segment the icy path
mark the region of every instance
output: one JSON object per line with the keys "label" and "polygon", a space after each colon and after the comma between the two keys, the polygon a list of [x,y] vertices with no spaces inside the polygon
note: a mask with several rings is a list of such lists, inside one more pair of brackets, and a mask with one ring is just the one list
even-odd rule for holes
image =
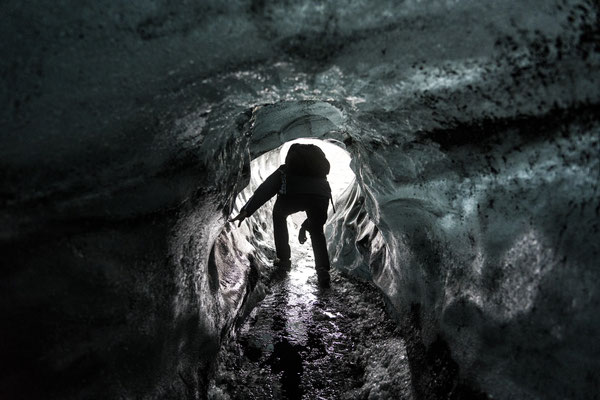
{"label": "icy path", "polygon": [[299,260],[292,267],[291,272],[271,285],[272,290],[250,316],[236,338],[231,343],[224,345],[219,355],[218,366],[209,394],[210,399],[413,399],[405,345],[394,323],[387,317],[381,297],[372,287],[332,271],[332,290],[318,290],[312,257],[307,247],[295,250],[291,260]]}

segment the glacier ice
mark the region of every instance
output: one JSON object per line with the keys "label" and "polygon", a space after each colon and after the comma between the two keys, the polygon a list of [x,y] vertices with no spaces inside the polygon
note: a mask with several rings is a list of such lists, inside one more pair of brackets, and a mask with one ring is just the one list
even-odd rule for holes
{"label": "glacier ice", "polygon": [[7,1],[0,6],[2,105],[0,112],[0,245],[3,256],[0,349],[0,397],[95,398],[202,398],[219,345],[267,291],[269,238],[258,225],[235,230],[226,222],[239,194],[250,181],[250,161],[296,138],[325,139],[342,145],[351,156],[355,182],[345,191],[329,224],[334,266],[373,282],[382,290],[399,325],[410,328],[423,349],[447,348],[463,382],[495,398],[554,399],[594,397],[598,391],[600,321],[598,310],[599,122],[600,10],[593,0],[407,1],[247,1],[194,3],[165,1],[56,3]]}

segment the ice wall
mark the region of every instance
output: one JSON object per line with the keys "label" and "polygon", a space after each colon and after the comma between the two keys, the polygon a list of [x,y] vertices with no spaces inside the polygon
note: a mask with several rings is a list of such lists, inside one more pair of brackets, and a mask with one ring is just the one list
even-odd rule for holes
{"label": "ice wall", "polygon": [[[594,339],[599,333],[596,261],[598,256],[598,149],[599,125],[583,113],[575,121],[537,120],[535,126],[544,128],[544,134],[532,139],[519,134],[532,126],[515,123],[495,136],[486,137],[481,143],[435,146],[436,158],[432,159],[430,146],[400,146],[390,150],[379,148],[375,156],[366,156],[361,175],[370,181],[370,186],[364,186],[365,202],[357,204],[346,213],[336,232],[343,237],[348,229],[356,231],[356,243],[345,240],[346,245],[336,251],[348,260],[361,253],[363,265],[348,264],[363,275],[370,273],[374,281],[387,295],[402,319],[412,320],[411,314],[417,313],[425,343],[433,343],[440,335],[449,343],[453,357],[460,366],[462,376],[473,380],[486,392],[500,398],[587,398],[597,391],[597,347]],[[410,180],[402,182],[404,172],[390,165],[401,151],[405,165],[420,165]],[[389,173],[387,182],[380,177]]]}
{"label": "ice wall", "polygon": [[0,246],[3,255],[0,397],[94,398],[161,398],[200,397],[216,345],[260,290],[261,257],[240,232],[224,224],[237,192],[247,184],[249,160],[294,137],[327,137],[341,141],[352,154],[358,185],[348,192],[347,206],[330,230],[345,245],[333,250],[340,266],[374,280],[386,294],[401,320],[408,312],[426,346],[438,339],[446,342],[463,378],[496,398],[593,398],[598,389],[597,305],[598,197],[599,10],[597,2],[584,0],[474,1],[261,1],[203,2],[141,1],[133,3],[106,1],[24,2],[8,0],[0,6],[2,89],[0,93]]}

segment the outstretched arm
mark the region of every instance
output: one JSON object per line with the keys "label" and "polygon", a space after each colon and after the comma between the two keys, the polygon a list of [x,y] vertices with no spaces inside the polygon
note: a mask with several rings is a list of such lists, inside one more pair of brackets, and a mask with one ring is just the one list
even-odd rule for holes
{"label": "outstretched arm", "polygon": [[281,172],[279,168],[269,176],[255,191],[253,195],[242,208],[239,214],[229,222],[239,221],[238,227],[240,226],[242,221],[246,218],[250,216],[259,208],[277,193],[281,185]]}

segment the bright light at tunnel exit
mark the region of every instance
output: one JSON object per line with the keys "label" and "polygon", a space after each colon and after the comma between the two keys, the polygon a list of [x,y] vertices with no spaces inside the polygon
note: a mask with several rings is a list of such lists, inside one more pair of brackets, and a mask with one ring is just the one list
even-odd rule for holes
{"label": "bright light at tunnel exit", "polygon": [[249,185],[244,190],[247,196],[238,196],[237,209],[241,208],[240,200],[251,195],[248,191],[252,191],[273,172],[281,165],[285,163],[286,156],[291,145],[295,143],[314,144],[321,148],[330,164],[330,172],[327,177],[332,190],[332,195],[334,203],[348,186],[354,181],[355,177],[354,173],[350,167],[351,158],[348,152],[339,146],[324,140],[316,139],[302,138],[286,142],[281,146],[258,157],[251,161],[251,180]]}
{"label": "bright light at tunnel exit", "polygon": [[[255,189],[272,173],[281,165],[285,163],[285,158],[291,145],[295,143],[305,143],[314,144],[321,148],[325,154],[331,166],[330,171],[327,177],[332,190],[332,196],[334,203],[338,200],[343,192],[353,183],[355,176],[350,167],[351,158],[348,152],[341,147],[326,140],[303,138],[290,141],[256,158],[251,161],[251,177],[249,185],[238,195],[236,202],[236,206],[232,213],[232,217],[237,214],[241,208],[252,195]],[[305,213],[297,213],[292,215],[288,219],[288,225],[291,230],[297,230],[305,217]],[[259,211],[266,212],[270,215],[272,205],[267,204],[260,208],[270,208],[266,210]],[[293,248],[298,245],[295,240],[291,240],[290,244]],[[330,205],[329,210],[330,216],[332,211],[332,207]],[[340,207],[341,206],[336,206],[336,210]]]}

